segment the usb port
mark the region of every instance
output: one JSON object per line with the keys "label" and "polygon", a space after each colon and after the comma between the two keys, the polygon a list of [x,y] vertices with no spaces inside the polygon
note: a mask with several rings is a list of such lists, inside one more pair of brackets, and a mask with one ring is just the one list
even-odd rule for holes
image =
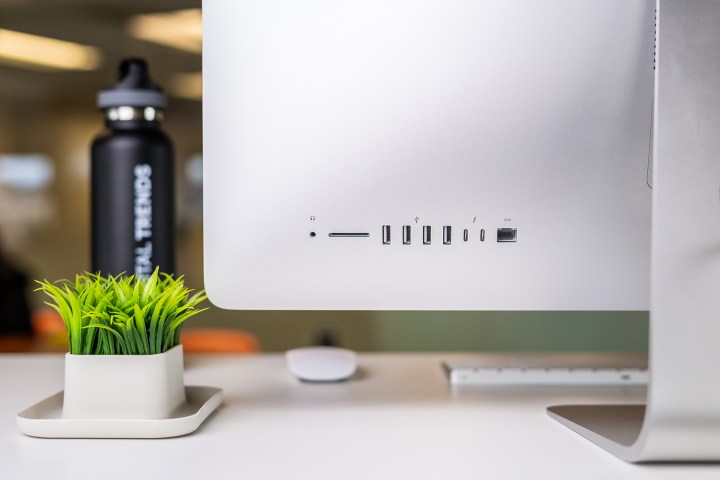
{"label": "usb port", "polygon": [[402,227],[402,243],[405,245],[410,245],[411,243],[411,226],[406,225]]}
{"label": "usb port", "polygon": [[517,242],[517,229],[513,228],[497,228],[497,242]]}
{"label": "usb port", "polygon": [[426,245],[430,245],[431,243],[431,226],[423,226],[423,244]]}
{"label": "usb port", "polygon": [[388,225],[383,225],[382,228],[382,244],[387,245],[391,244],[391,233],[390,226]]}
{"label": "usb port", "polygon": [[452,232],[451,231],[451,226],[444,226],[443,229],[443,244],[446,245],[450,245],[451,243],[451,236]]}

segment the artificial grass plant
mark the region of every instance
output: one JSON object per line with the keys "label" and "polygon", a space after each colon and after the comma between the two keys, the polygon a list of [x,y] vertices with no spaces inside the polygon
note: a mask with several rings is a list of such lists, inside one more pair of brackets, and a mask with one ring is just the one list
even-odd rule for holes
{"label": "artificial grass plant", "polygon": [[142,355],[162,353],[178,345],[181,326],[189,318],[205,310],[196,308],[206,297],[202,291],[191,296],[192,291],[185,287],[183,277],[175,278],[166,274],[161,274],[156,270],[148,279],[121,275],[104,277],[98,274],[88,273],[76,276],[75,281],[63,280],[54,283],[46,280],[36,282],[41,286],[36,290],[45,292],[53,301],[45,303],[60,313],[66,327],[71,354],[122,355]]}

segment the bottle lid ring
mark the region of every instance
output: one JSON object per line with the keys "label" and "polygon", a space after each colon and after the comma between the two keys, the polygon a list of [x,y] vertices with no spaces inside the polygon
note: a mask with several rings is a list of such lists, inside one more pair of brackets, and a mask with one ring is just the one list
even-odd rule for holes
{"label": "bottle lid ring", "polygon": [[160,91],[133,89],[111,89],[98,92],[97,104],[100,109],[104,109],[123,106],[138,107],[152,107],[165,110],[167,101],[165,95]]}

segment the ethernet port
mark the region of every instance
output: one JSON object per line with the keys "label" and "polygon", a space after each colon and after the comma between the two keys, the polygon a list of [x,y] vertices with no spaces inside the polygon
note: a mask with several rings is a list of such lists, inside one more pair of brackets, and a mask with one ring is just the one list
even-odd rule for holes
{"label": "ethernet port", "polygon": [[497,242],[517,242],[517,229],[513,228],[497,228]]}

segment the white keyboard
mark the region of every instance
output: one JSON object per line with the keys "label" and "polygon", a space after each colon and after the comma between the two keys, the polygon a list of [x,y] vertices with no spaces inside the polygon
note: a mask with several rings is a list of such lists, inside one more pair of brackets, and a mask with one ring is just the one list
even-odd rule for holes
{"label": "white keyboard", "polygon": [[479,354],[476,360],[443,362],[443,366],[453,387],[513,386],[596,385],[647,385],[649,377],[646,356],[633,354],[566,353],[552,354],[503,354]]}

